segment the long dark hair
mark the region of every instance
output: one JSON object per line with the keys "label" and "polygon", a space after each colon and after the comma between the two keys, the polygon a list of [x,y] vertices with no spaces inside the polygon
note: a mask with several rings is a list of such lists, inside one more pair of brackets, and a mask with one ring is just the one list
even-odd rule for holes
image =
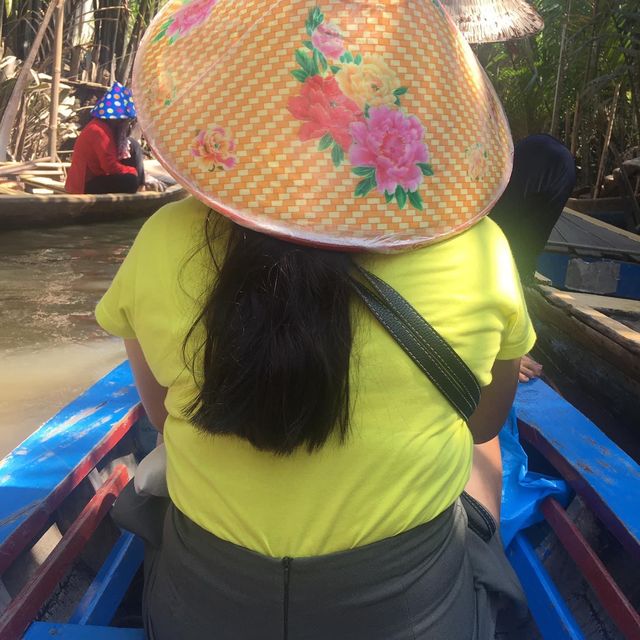
{"label": "long dark hair", "polygon": [[128,149],[129,132],[131,124],[131,120],[107,120],[108,123],[113,133],[117,150],[117,154],[119,159],[126,157]]}
{"label": "long dark hair", "polygon": [[[348,254],[294,245],[232,224],[222,264],[215,263],[213,247],[216,214],[210,214],[207,226],[207,243],[217,271],[215,282],[198,317],[184,341],[184,351],[200,322],[206,330],[206,340],[195,357],[200,359],[202,370],[198,395],[185,410],[192,423],[205,433],[234,435],[246,439],[257,448],[285,455],[304,445],[310,452],[321,447],[335,430],[341,441],[347,436],[349,421],[349,367],[352,339],[349,273],[352,264]],[[199,369],[193,361],[193,373]]]}

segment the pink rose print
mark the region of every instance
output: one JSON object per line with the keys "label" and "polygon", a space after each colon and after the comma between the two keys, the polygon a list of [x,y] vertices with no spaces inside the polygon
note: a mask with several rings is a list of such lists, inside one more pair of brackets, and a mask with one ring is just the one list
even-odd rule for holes
{"label": "pink rose print", "polygon": [[372,167],[375,171],[375,182],[379,193],[395,194],[397,187],[410,192],[416,192],[423,179],[423,175],[430,175],[429,156],[427,145],[423,142],[424,130],[416,116],[406,116],[401,111],[384,106],[370,108],[366,122],[357,122],[351,125],[350,130],[353,140],[349,153],[349,160],[355,167]]}
{"label": "pink rose print", "polygon": [[319,75],[315,75],[306,79],[301,90],[301,95],[290,98],[288,105],[289,112],[296,118],[304,122],[299,131],[300,140],[305,141],[316,138],[321,138],[327,134],[343,149],[347,149],[351,142],[349,126],[363,118],[360,108],[340,91],[338,84],[333,76],[326,78]]}
{"label": "pink rose print", "polygon": [[424,204],[419,189],[424,177],[434,176],[428,149],[423,139],[425,133],[420,121],[402,110],[402,98],[409,90],[381,55],[355,53],[347,50],[338,25],[326,20],[318,4],[309,10],[304,30],[310,39],[303,42],[304,47],[293,51],[297,67],[290,73],[302,86],[300,94],[289,98],[288,109],[293,117],[303,122],[297,134],[302,141],[318,139],[318,152],[329,152],[335,168],[343,166],[347,152],[351,172],[360,179],[354,186],[354,197],[361,198],[376,190],[383,194],[387,204],[395,202],[400,210],[408,204],[416,210],[424,211]]}
{"label": "pink rose print", "polygon": [[343,38],[336,25],[332,22],[327,22],[319,25],[313,33],[311,40],[313,46],[329,59],[339,59],[341,55],[345,52],[345,48]]}
{"label": "pink rose print", "polygon": [[185,4],[172,16],[163,25],[161,30],[154,39],[155,43],[165,36],[169,37],[171,43],[190,32],[194,28],[203,23],[209,15],[218,0],[191,0]]}
{"label": "pink rose print", "polygon": [[192,156],[198,159],[199,163],[209,171],[226,170],[231,169],[238,163],[234,154],[236,149],[235,141],[231,138],[225,129],[219,126],[213,126],[208,129],[200,131],[193,141],[191,149]]}

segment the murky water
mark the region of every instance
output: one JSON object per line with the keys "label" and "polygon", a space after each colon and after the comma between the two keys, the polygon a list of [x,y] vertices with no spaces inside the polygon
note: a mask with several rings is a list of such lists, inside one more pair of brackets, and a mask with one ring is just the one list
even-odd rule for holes
{"label": "murky water", "polygon": [[139,219],[118,223],[13,232],[0,234],[0,458],[12,449],[43,422],[122,360],[124,353],[121,340],[110,337],[97,325],[93,316],[93,309],[113,277],[143,221]]}

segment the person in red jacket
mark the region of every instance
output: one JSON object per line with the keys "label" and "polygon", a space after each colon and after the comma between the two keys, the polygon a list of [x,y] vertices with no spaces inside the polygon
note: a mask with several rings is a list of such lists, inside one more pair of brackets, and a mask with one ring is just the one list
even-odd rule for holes
{"label": "person in red jacket", "polygon": [[136,140],[129,138],[129,130],[137,114],[130,90],[116,81],[111,88],[91,111],[92,119],[81,132],[75,143],[70,167],[67,177],[65,188],[68,193],[82,194],[87,193],[97,194],[104,193],[135,193],[145,182],[142,152],[139,144]]}

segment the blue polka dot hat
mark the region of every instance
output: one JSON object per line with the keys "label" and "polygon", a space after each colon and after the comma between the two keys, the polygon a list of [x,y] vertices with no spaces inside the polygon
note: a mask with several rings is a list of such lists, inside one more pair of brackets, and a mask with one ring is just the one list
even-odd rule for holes
{"label": "blue polka dot hat", "polygon": [[135,119],[137,114],[131,91],[118,82],[114,82],[112,86],[91,111],[92,116],[100,119],[109,120]]}

